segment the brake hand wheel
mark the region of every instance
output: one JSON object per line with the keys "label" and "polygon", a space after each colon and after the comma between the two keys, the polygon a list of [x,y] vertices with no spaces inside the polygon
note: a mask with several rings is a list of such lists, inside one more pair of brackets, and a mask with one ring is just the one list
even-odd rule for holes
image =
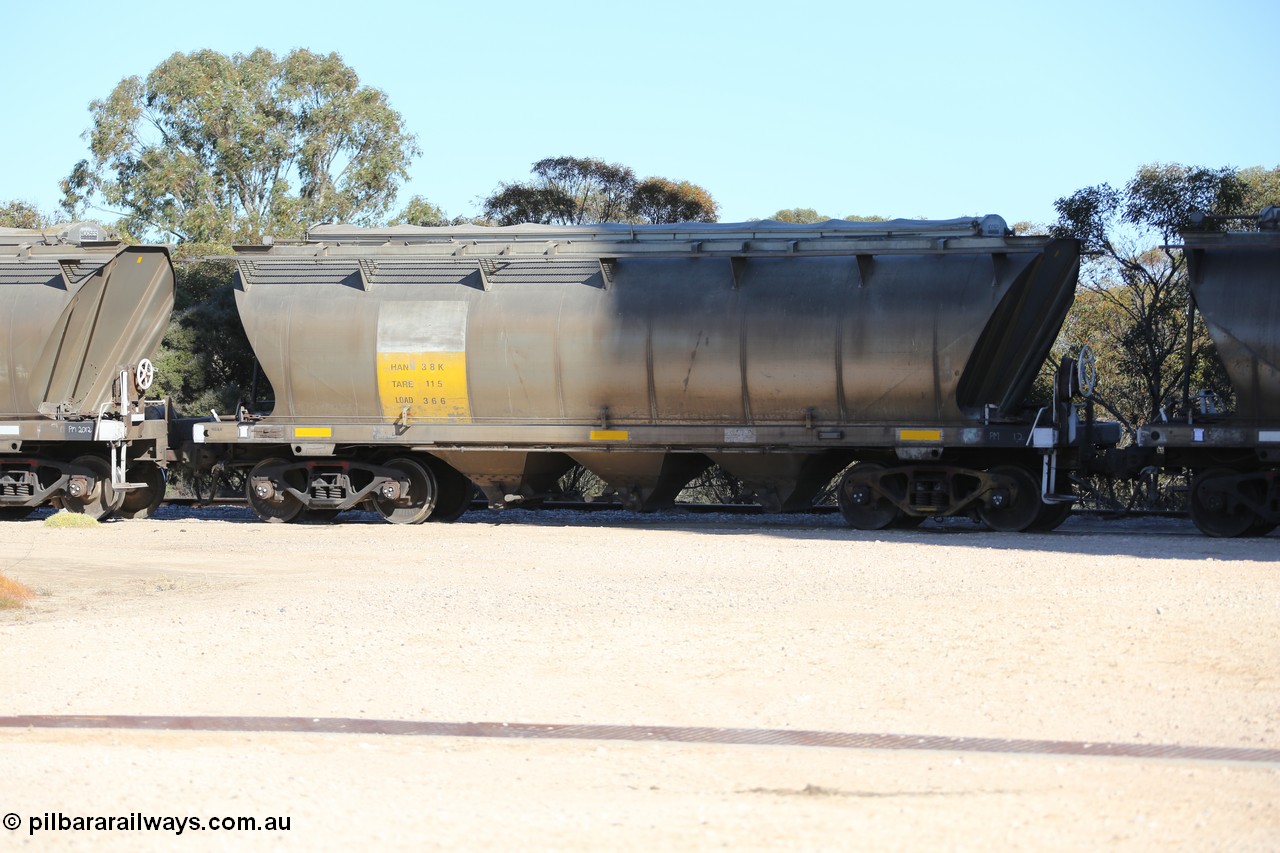
{"label": "brake hand wheel", "polygon": [[1091,348],[1086,344],[1081,347],[1076,363],[1077,383],[1081,396],[1087,399],[1092,397],[1097,383],[1098,376],[1096,358]]}

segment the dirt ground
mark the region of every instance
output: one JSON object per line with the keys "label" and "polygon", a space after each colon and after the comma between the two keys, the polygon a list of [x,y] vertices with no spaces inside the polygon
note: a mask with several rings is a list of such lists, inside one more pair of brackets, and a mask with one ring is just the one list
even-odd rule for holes
{"label": "dirt ground", "polygon": [[[962,523],[873,533],[848,530],[836,518],[473,512],[454,525],[390,526],[360,515],[332,525],[261,525],[242,510],[165,510],[159,518],[71,530],[47,528],[40,519],[0,523],[0,572],[39,592],[31,607],[0,611],[2,715],[211,715],[771,729],[1280,749],[1280,534],[1253,540],[1210,540],[1184,521],[1072,519],[1056,534],[998,535]],[[397,848],[534,849],[1091,849],[1275,850],[1280,843],[1280,763],[682,743],[323,734],[0,728],[0,813],[17,816],[18,830],[0,829],[0,846],[37,850]],[[30,831],[31,821],[140,814],[157,817],[288,817],[288,831],[155,830]]]}

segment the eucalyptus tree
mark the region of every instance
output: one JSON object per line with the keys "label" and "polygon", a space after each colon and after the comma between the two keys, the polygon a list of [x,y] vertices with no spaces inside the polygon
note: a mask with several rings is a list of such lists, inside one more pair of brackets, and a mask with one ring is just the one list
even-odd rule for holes
{"label": "eucalyptus tree", "polygon": [[442,209],[420,195],[414,195],[404,209],[387,224],[394,225],[405,224],[419,226],[440,226],[449,224],[450,220]]}
{"label": "eucalyptus tree", "polygon": [[49,219],[34,204],[21,200],[12,200],[7,202],[0,203],[0,227],[29,229],[40,228],[51,224]]}
{"label": "eucalyptus tree", "polygon": [[503,226],[525,222],[545,224],[585,224],[607,222],[664,223],[683,221],[715,222],[719,207],[706,189],[686,181],[677,182],[661,177],[638,178],[630,167],[597,159],[562,156],[543,159],[533,164],[531,181],[502,183],[484,202],[484,218]]}
{"label": "eucalyptus tree", "polygon": [[262,47],[247,54],[226,55],[209,49],[171,55],[144,78],[133,75],[121,81],[105,98],[91,102],[92,127],[85,133],[91,151],[62,183],[64,210],[77,217],[88,207],[104,207],[122,217],[121,226],[132,235],[157,235],[180,242],[223,243],[257,240],[266,235],[297,237],[311,224],[341,221],[375,225],[388,210],[419,148],[382,91],[361,84],[357,75],[336,53],[322,55],[300,48],[281,58]]}
{"label": "eucalyptus tree", "polygon": [[1122,189],[1105,183],[1087,187],[1054,202],[1059,218],[1051,233],[1080,239],[1084,256],[1080,281],[1088,296],[1080,300],[1066,331],[1092,345],[1113,362],[1116,381],[1109,402],[1115,414],[1131,426],[1152,421],[1187,403],[1183,398],[1189,385],[1212,387],[1225,394],[1228,390],[1210,340],[1202,325],[1187,326],[1189,284],[1179,234],[1196,210],[1225,215],[1246,213],[1247,186],[1236,169],[1191,167],[1177,164],[1144,165]]}

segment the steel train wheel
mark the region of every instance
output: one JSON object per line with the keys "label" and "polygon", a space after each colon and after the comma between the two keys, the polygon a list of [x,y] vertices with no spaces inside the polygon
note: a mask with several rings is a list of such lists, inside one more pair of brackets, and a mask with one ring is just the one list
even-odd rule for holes
{"label": "steel train wheel", "polygon": [[131,519],[141,519],[150,517],[162,503],[165,497],[166,478],[164,471],[154,464],[144,463],[129,469],[127,479],[131,482],[145,482],[147,487],[126,491],[118,513],[121,517]]}
{"label": "steel train wheel", "polygon": [[1064,523],[1071,514],[1074,505],[1066,501],[1061,503],[1042,503],[1034,521],[1026,530],[1036,532],[1049,532],[1055,530]]}
{"label": "steel train wheel", "polygon": [[417,524],[426,520],[435,508],[440,495],[435,475],[419,462],[409,458],[396,458],[385,463],[385,467],[398,470],[409,483],[407,493],[397,500],[374,497],[373,504],[377,511],[389,522],[397,524]]}
{"label": "steel train wheel", "polygon": [[111,467],[105,459],[95,456],[82,456],[73,460],[71,465],[88,469],[93,475],[95,482],[93,487],[85,494],[73,496],[69,493],[64,493],[61,498],[63,507],[69,511],[83,514],[101,521],[117,511],[125,500],[125,493],[116,491],[111,484]]}
{"label": "steel train wheel", "polygon": [[[264,471],[270,468],[287,464],[282,458],[268,458],[255,465],[246,481],[245,488],[247,501],[260,519],[272,523],[286,523],[296,520],[305,508],[301,500],[273,483],[274,494],[259,494],[253,483],[254,477],[261,477]],[[299,484],[290,484],[296,488]]]}
{"label": "steel train wheel", "polygon": [[[1061,502],[1047,503],[1041,502],[1040,507],[1035,520],[1027,530],[1037,532],[1047,532],[1055,530],[1069,518],[1074,508],[1074,504],[1070,502]],[[1063,494],[1074,494],[1076,490],[1068,484],[1063,491],[1062,484],[1059,484],[1058,493]]]}
{"label": "steel train wheel", "polygon": [[1279,525],[1274,522],[1266,521],[1259,519],[1244,535],[1248,537],[1262,537],[1266,536],[1276,529]]}
{"label": "steel train wheel", "polygon": [[463,515],[469,507],[474,496],[475,486],[467,477],[448,465],[441,464],[434,467],[439,487],[439,495],[436,504],[428,519],[433,522],[453,522]]}
{"label": "steel train wheel", "polygon": [[[1015,466],[999,466],[990,470],[990,474],[1006,477],[1013,481],[1012,491],[999,490],[992,498],[992,502],[984,503],[979,510],[980,519],[993,530],[1000,532],[1020,532],[1029,529],[1038,519],[1043,504],[1039,496],[1039,489],[1033,477],[1025,469]],[[997,500],[999,505],[992,505]]]}
{"label": "steel train wheel", "polygon": [[898,507],[878,494],[871,488],[870,480],[885,470],[883,465],[865,462],[854,465],[844,476],[837,491],[837,502],[842,514],[849,525],[860,530],[880,530],[890,526],[901,515]]}
{"label": "steel train wheel", "polygon": [[1190,500],[1190,515],[1197,528],[1209,536],[1227,538],[1249,535],[1253,529],[1262,523],[1255,513],[1246,506],[1234,502],[1221,492],[1207,488],[1215,479],[1235,476],[1237,472],[1227,469],[1209,469],[1196,474],[1192,480]]}

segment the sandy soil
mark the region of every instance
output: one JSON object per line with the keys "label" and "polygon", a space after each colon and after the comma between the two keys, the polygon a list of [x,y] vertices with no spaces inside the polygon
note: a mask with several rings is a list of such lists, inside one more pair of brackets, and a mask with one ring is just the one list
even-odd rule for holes
{"label": "sandy soil", "polygon": [[[160,518],[57,531],[36,520],[0,524],[0,572],[40,592],[32,607],[0,612],[2,714],[226,715],[756,728],[1280,749],[1280,538],[1220,541],[1199,536],[1188,522],[1072,520],[1057,534],[1002,536],[961,524],[882,533],[852,532],[832,517],[724,517],[471,513],[457,524],[396,528],[357,515],[337,525],[263,525],[239,511],[165,511]],[[169,849],[174,832],[68,831],[27,834],[31,817],[120,815],[289,817],[289,832],[184,831],[183,848],[337,849],[357,846],[518,849],[813,848],[1274,850],[1280,837],[1280,764],[700,744],[498,740],[329,734],[0,729],[0,811],[22,821],[0,839],[21,849]]]}

